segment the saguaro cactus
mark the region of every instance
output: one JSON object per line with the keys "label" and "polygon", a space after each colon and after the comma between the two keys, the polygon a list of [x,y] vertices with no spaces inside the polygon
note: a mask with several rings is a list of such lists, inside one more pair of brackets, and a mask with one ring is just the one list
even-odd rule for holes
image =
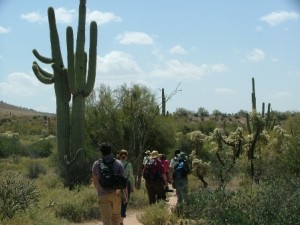
{"label": "saguaro cactus", "polygon": [[[90,39],[89,62],[84,48],[85,44],[86,5],[86,0],[80,0],[79,9],[79,15],[76,47],[76,51],[74,54],[74,44],[73,31],[71,27],[67,27],[67,57],[68,65],[67,69],[64,65],[61,52],[59,37],[56,24],[55,13],[53,8],[49,6],[48,13],[48,17],[50,33],[51,50],[52,54],[50,58],[42,56],[34,48],[33,53],[39,61],[51,65],[53,69],[53,74],[46,72],[39,66],[37,62],[33,62],[32,68],[38,80],[45,84],[54,84],[56,99],[57,133],[58,152],[61,168],[61,174],[64,178],[69,179],[67,184],[70,188],[74,182],[76,171],[72,170],[70,162],[74,162],[78,154],[79,150],[83,148],[84,126],[85,99],[92,91],[94,86],[96,73],[97,43],[97,24],[93,20],[90,25]],[[71,117],[69,103],[72,97],[72,104]]]}
{"label": "saguaro cactus", "polygon": [[162,115],[165,116],[166,114],[166,99],[164,91],[164,88],[162,88]]}

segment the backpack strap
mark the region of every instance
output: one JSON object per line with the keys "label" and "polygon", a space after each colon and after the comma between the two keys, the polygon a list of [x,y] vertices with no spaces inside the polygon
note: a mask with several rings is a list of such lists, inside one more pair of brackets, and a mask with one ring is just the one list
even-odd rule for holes
{"label": "backpack strap", "polygon": [[125,170],[127,166],[129,163],[130,162],[127,162],[124,167],[124,171]]}
{"label": "backpack strap", "polygon": [[[129,163],[128,161],[124,166],[124,173],[125,171],[125,170],[127,166]],[[129,176],[129,174],[126,179],[128,180]]]}
{"label": "backpack strap", "polygon": [[105,166],[109,166],[107,167],[113,168],[114,162],[115,162],[115,158],[114,158],[111,160],[107,162],[102,159],[104,158],[102,158],[98,160],[99,164],[99,169],[102,170],[100,169],[104,167]]}

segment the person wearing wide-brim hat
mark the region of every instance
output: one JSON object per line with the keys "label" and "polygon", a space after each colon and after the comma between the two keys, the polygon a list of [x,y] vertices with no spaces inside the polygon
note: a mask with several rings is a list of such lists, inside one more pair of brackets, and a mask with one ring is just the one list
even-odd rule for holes
{"label": "person wearing wide-brim hat", "polygon": [[153,204],[161,200],[165,200],[166,196],[165,189],[168,185],[167,178],[164,167],[159,159],[159,154],[157,150],[152,150],[150,159],[146,165],[145,165],[143,173],[149,201],[149,204]]}
{"label": "person wearing wide-brim hat", "polygon": [[150,155],[152,159],[155,159],[159,157],[159,155],[158,151],[154,150],[150,153],[152,154]]}
{"label": "person wearing wide-brim hat", "polygon": [[146,150],[145,153],[145,155],[143,159],[143,167],[145,165],[150,158],[151,152],[148,150]]}

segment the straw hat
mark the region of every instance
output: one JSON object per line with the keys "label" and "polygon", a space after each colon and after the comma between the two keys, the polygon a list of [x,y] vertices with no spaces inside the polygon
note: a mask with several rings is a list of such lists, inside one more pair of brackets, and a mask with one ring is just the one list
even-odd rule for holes
{"label": "straw hat", "polygon": [[157,158],[159,155],[158,151],[154,150],[151,152],[151,158]]}
{"label": "straw hat", "polygon": [[150,155],[151,152],[148,150],[146,151],[145,152],[146,155]]}

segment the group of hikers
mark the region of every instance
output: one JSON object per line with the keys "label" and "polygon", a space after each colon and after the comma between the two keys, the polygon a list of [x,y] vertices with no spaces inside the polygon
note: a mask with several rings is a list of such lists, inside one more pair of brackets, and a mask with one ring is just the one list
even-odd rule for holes
{"label": "group of hikers", "polygon": [[[127,207],[131,193],[135,191],[135,181],[132,164],[128,160],[128,152],[124,149],[119,152],[116,158],[113,154],[111,145],[107,143],[103,143],[99,145],[102,156],[99,160],[95,161],[92,167],[93,184],[98,194],[99,200],[99,205],[102,221],[104,225],[123,225]],[[173,158],[169,161],[165,155],[159,153],[156,149],[151,152],[147,149],[143,161],[143,177],[148,196],[149,204],[153,204],[159,201],[168,201],[166,193],[174,191],[169,188],[169,183],[176,190],[177,200],[177,204],[183,203],[188,192],[188,180],[187,175],[190,169],[187,163],[187,155],[179,150],[175,150]]]}

